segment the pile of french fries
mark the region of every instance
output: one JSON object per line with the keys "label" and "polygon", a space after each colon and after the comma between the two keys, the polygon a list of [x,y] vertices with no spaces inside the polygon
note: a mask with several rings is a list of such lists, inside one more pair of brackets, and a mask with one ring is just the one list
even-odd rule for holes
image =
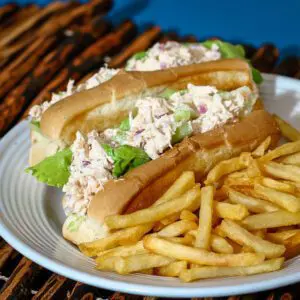
{"label": "pile of french fries", "polygon": [[[114,271],[120,274],[128,274],[137,272],[162,276],[179,277],[184,283],[200,279],[229,276],[241,276],[276,271],[282,267],[285,259],[292,258],[300,253],[300,182],[300,140],[284,144],[273,150],[268,150],[272,139],[268,137],[253,153],[243,153],[238,157],[220,162],[210,171],[202,185],[196,183],[193,172],[184,172],[167,191],[167,192],[150,207],[125,215],[115,215],[106,217],[105,222],[111,232],[109,236],[92,242],[80,244],[79,248],[85,254],[91,257],[95,257],[97,269]],[[289,133],[289,127],[284,129]]]}

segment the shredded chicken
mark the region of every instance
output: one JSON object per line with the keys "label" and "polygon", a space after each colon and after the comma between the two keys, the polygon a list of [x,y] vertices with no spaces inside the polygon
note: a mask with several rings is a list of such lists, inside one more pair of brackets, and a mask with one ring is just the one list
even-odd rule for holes
{"label": "shredded chicken", "polygon": [[221,58],[221,54],[217,45],[213,45],[211,49],[206,48],[199,43],[195,43],[183,44],[177,42],[171,41],[166,43],[157,43],[151,48],[147,51],[143,57],[134,56],[128,61],[126,66],[126,70],[131,70],[148,71],[164,69],[173,67],[186,65],[204,62],[209,61],[217,60]]}
{"label": "shredded chicken", "polygon": [[99,135],[96,131],[92,131],[86,138],[79,132],[76,133],[76,138],[71,148],[73,155],[72,163],[70,167],[70,172],[71,174],[67,183],[62,189],[66,193],[63,205],[67,215],[74,213],[81,215],[85,215],[89,203],[91,199],[103,186],[105,182],[112,178],[112,175],[111,171],[114,163],[111,160],[106,154],[99,141]]}

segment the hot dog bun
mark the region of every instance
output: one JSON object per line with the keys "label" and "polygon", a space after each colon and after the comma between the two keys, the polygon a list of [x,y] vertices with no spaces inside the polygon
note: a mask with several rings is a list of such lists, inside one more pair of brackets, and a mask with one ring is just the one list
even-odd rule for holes
{"label": "hot dog bun", "polygon": [[167,87],[175,89],[183,89],[190,83],[197,85],[212,85],[223,90],[231,90],[243,86],[248,86],[253,89],[254,88],[251,71],[247,62],[237,59],[225,59],[216,61],[198,64],[189,65],[163,70],[148,72],[127,72],[123,70],[111,79],[94,88],[74,94],[58,102],[45,111],[41,120],[41,129],[43,134],[53,140],[60,140],[68,145],[72,142],[75,136],[76,131],[79,130],[83,133],[87,133],[94,129],[100,131],[120,123],[123,119],[127,117],[129,111],[133,109],[136,101],[139,96],[160,91]]}
{"label": "hot dog bun", "polygon": [[266,137],[271,136],[273,144],[277,143],[280,133],[276,123],[272,116],[264,110],[256,110],[239,122],[222,126],[208,132],[187,138],[172,149],[168,151],[160,157],[128,172],[121,180],[110,180],[104,185],[104,189],[98,192],[91,201],[88,210],[88,217],[103,223],[104,219],[107,215],[121,214],[128,213],[148,207],[156,201],[179,176],[182,172],[187,170],[194,171],[196,176],[197,180],[201,180],[215,164],[223,160],[236,156],[245,151],[251,151],[257,147]]}

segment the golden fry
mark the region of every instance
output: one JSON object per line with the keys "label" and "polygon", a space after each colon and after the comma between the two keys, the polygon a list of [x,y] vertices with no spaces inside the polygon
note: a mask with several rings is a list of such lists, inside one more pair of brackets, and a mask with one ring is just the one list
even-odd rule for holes
{"label": "golden fry", "polygon": [[252,158],[249,163],[247,170],[247,174],[249,177],[250,178],[258,177],[262,175],[261,168],[259,163],[258,160],[256,160]]}
{"label": "golden fry", "polygon": [[269,147],[271,142],[271,138],[269,135],[252,153],[253,156],[256,157],[260,157],[264,155],[266,151]]}
{"label": "golden fry", "polygon": [[242,204],[232,204],[228,203],[220,202],[215,201],[214,204],[215,211],[218,216],[222,218],[225,218],[235,220],[242,220],[249,215],[249,214],[248,210],[246,206]]}
{"label": "golden fry", "polygon": [[140,255],[135,255],[124,257],[110,257],[101,259],[101,257],[98,258],[96,268],[100,270],[113,270],[120,274],[128,274],[138,272],[147,269],[164,266],[172,263],[175,259],[154,254],[138,254]]}
{"label": "golden fry", "polygon": [[243,267],[204,267],[194,268],[182,271],[180,275],[180,279],[185,282],[189,282],[200,279],[222,277],[243,276],[271,272],[281,269],[283,265],[284,258],[276,258],[274,259],[268,260],[259,264],[253,266]]}
{"label": "golden fry", "polygon": [[247,229],[251,230],[255,230],[269,228],[273,228],[292,225],[296,225],[300,224],[300,212],[294,213],[282,210],[279,210],[279,211],[267,213],[263,213],[254,215],[251,215],[247,217],[242,221],[242,225],[244,225]]}
{"label": "golden fry", "polygon": [[294,181],[297,183],[300,183],[300,167],[292,165],[286,165],[273,162],[269,162],[269,163],[264,164],[264,168],[265,172],[266,172],[272,176],[275,177],[287,180]]}
{"label": "golden fry", "polygon": [[259,184],[255,184],[254,186],[254,190],[258,193],[266,198],[271,202],[291,212],[296,212],[300,211],[300,198],[298,198],[293,195],[287,193],[281,192],[277,190],[269,188]]}
{"label": "golden fry", "polygon": [[272,212],[275,211],[279,210],[279,208],[268,201],[263,200],[249,196],[243,194],[232,189],[230,189],[229,192],[229,198],[230,202],[238,204],[242,204],[246,206],[247,207],[249,211],[256,213]]}
{"label": "golden fry", "polygon": [[290,164],[300,166],[300,152],[299,152],[283,157],[280,161],[280,162],[286,164]]}
{"label": "golden fry", "polygon": [[200,188],[197,184],[193,188],[177,198],[164,202],[161,204],[137,211],[130,214],[124,215],[118,215],[106,216],[105,221],[106,225],[111,229],[116,229],[129,227],[147,223],[152,222],[156,222],[161,220],[173,214],[181,211],[191,206],[195,203],[200,203]]}
{"label": "golden fry", "polygon": [[187,234],[183,237],[165,237],[165,239],[169,241],[174,243],[178,243],[184,245],[192,246],[194,243],[195,239],[192,235],[188,234]]}
{"label": "golden fry", "polygon": [[158,205],[164,202],[177,198],[186,192],[194,187],[195,183],[195,179],[194,172],[189,171],[185,171],[181,175],[172,185],[163,195],[163,196],[154,203],[154,205]]}
{"label": "golden fry", "polygon": [[286,243],[286,239],[287,240],[296,234],[300,232],[300,229],[290,229],[292,230],[280,231],[281,232],[267,233],[265,238],[275,243],[284,244]]}
{"label": "golden fry", "polygon": [[156,274],[160,276],[173,277],[178,277],[181,272],[187,269],[187,262],[185,261],[177,261],[170,263],[170,264],[156,269]]}
{"label": "golden fry", "polygon": [[230,266],[245,266],[257,264],[261,263],[265,258],[264,254],[252,253],[243,254],[245,253],[237,254],[221,254],[207,251],[203,249],[191,247],[170,242],[161,238],[155,237],[149,235],[144,238],[144,247],[152,252],[165,256],[171,257],[178,260],[182,260],[202,265]]}
{"label": "golden fry", "polygon": [[212,234],[211,237],[211,247],[214,252],[219,253],[230,254],[234,253],[234,251],[232,245],[224,238],[218,235],[214,234]]}
{"label": "golden fry", "polygon": [[208,174],[205,183],[207,185],[216,183],[222,177],[227,174],[244,169],[248,166],[251,157],[251,153],[243,153],[238,157],[237,157],[227,160],[225,160],[216,165]]}
{"label": "golden fry", "polygon": [[[121,256],[121,257],[125,256],[148,253],[148,249],[147,251],[143,246],[143,242],[141,241],[140,241],[135,244],[123,246],[121,246],[111,249],[96,253],[98,254],[96,255],[102,258],[104,257],[115,256]],[[97,262],[97,257],[96,260]]]}
{"label": "golden fry", "polygon": [[295,141],[300,140],[300,132],[288,123],[278,116],[278,115],[275,114],[273,115],[280,129],[283,136],[292,141]]}
{"label": "golden fry", "polygon": [[199,213],[199,226],[196,237],[195,246],[199,248],[208,249],[209,249],[210,241],[210,236],[212,227],[213,205],[214,188],[211,186],[206,186],[201,189],[201,207]]}
{"label": "golden fry", "polygon": [[266,187],[267,187],[283,192],[291,193],[295,193],[296,192],[296,188],[293,184],[276,180],[267,177],[263,177],[260,179],[260,183]]}
{"label": "golden fry", "polygon": [[199,222],[198,218],[195,214],[188,210],[183,210],[180,215],[180,219],[182,220],[186,220],[193,221],[197,223]]}
{"label": "golden fry", "polygon": [[274,258],[282,256],[285,251],[285,247],[282,245],[278,245],[265,240],[259,237],[254,235],[236,223],[230,220],[222,220],[221,227],[228,237],[238,243],[249,247],[253,249],[256,253],[262,253],[268,258]]}
{"label": "golden fry", "polygon": [[117,231],[104,238],[91,242],[79,244],[79,248],[85,255],[90,256],[96,256],[103,251],[122,245],[126,244],[135,243],[139,241],[144,235],[152,229],[153,223],[145,224]]}
{"label": "golden fry", "polygon": [[262,157],[258,160],[262,162],[267,162],[278,158],[284,156],[292,154],[300,151],[300,141],[296,141],[296,142],[287,143],[280,146],[270,151]]}
{"label": "golden fry", "polygon": [[177,237],[184,234],[189,231],[195,229],[197,229],[197,224],[193,221],[184,220],[180,220],[167,226],[160,231],[158,232],[158,236],[165,237]]}

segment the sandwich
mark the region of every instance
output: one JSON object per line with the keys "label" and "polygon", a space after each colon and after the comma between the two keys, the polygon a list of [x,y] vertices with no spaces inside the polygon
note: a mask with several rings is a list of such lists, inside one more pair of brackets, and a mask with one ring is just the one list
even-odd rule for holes
{"label": "sandwich", "polygon": [[263,110],[253,77],[253,71],[246,61],[239,59],[217,59],[212,61],[189,64],[153,71],[109,70],[108,76],[99,80],[93,87],[81,86],[76,87],[76,91],[70,86],[62,97],[54,103],[46,104],[37,113],[37,107],[31,115],[36,117],[32,125],[32,142],[29,172],[39,180],[51,186],[62,187],[64,192],[63,205],[67,218],[63,228],[64,237],[76,244],[94,240],[109,234],[108,230],[103,224],[104,216],[127,213],[150,206],[174,181],[183,170],[193,170],[199,182],[215,164],[222,160],[235,156],[244,151],[251,151],[268,136],[272,136],[272,142],[276,144],[279,134],[278,129],[272,117]]}

